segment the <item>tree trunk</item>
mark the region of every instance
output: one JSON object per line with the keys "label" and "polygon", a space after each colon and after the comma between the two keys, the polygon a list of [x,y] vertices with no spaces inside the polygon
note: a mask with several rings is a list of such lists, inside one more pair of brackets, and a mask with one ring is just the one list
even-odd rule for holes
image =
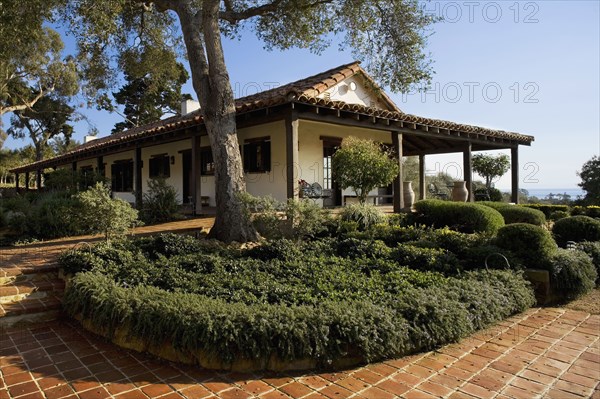
{"label": "tree trunk", "polygon": [[245,218],[241,203],[236,195],[245,191],[245,185],[236,128],[234,97],[225,63],[218,22],[219,0],[206,0],[201,11],[195,12],[190,1],[180,3],[175,11],[178,14],[188,55],[192,77],[192,82],[201,106],[201,111],[210,141],[215,165],[216,202],[217,208],[215,223],[209,234],[213,237],[226,242],[236,241],[241,242],[256,240],[259,236],[250,221]]}

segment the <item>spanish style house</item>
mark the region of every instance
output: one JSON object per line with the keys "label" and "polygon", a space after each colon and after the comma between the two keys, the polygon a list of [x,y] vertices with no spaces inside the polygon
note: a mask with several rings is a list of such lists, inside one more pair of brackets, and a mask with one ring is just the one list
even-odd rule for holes
{"label": "spanish style house", "polygon": [[[512,201],[518,201],[518,145],[530,145],[534,138],[526,135],[416,116],[402,112],[357,62],[337,67],[310,77],[236,100],[238,136],[244,166],[247,191],[254,196],[270,195],[279,200],[298,197],[298,180],[320,184],[327,195],[321,200],[324,206],[342,205],[344,196],[352,194],[339,189],[332,175],[331,158],[343,138],[350,136],[370,139],[390,145],[399,160],[404,156],[418,156],[420,163],[419,185],[422,198],[425,194],[425,159],[426,155],[458,152],[463,154],[464,177],[471,202],[473,198],[471,158],[472,151],[510,149],[512,161]],[[11,171],[17,175],[36,173],[39,187],[43,171],[49,167],[100,172],[112,182],[113,195],[134,203],[140,200],[150,178],[162,176],[178,190],[180,202],[192,204],[196,210],[215,205],[214,166],[209,141],[201,115],[197,110],[87,142],[63,155],[19,167]],[[403,208],[403,185],[399,177],[382,197],[392,197],[395,211]],[[183,112],[190,111],[188,103]],[[376,198],[381,191],[372,194]]]}

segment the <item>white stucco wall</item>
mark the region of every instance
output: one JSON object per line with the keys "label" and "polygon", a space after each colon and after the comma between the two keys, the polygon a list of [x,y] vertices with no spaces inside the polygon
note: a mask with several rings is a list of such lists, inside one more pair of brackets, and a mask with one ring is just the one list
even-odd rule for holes
{"label": "white stucco wall", "polygon": [[[355,75],[345,79],[318,96],[320,98],[325,98],[327,92],[331,100],[338,101],[342,101],[351,104],[358,104],[387,110],[390,108],[375,95],[372,90],[366,86],[363,78],[359,75]],[[355,90],[350,89],[353,82],[356,86]]]}
{"label": "white stucco wall", "polygon": [[238,138],[243,151],[244,140],[249,139],[269,136],[271,140],[271,171],[267,173],[245,173],[245,179],[248,193],[255,196],[263,196],[270,195],[281,202],[287,200],[287,191],[286,178],[287,174],[285,126],[284,121],[280,121],[242,129],[238,130]]}
{"label": "white stucco wall", "polygon": [[166,183],[175,188],[178,194],[178,202],[183,203],[183,156],[180,152],[187,149],[191,149],[191,139],[161,144],[154,146],[142,148],[142,159],[143,163],[142,172],[142,189],[145,193],[148,189],[149,171],[150,159],[154,156],[162,154],[166,154],[169,158],[174,157],[175,162],[170,164],[170,176],[165,179]]}
{"label": "white stucco wall", "polygon": [[[323,169],[323,142],[320,138],[321,136],[343,138],[351,136],[357,137],[363,139],[370,139],[387,144],[391,144],[391,134],[387,132],[369,129],[342,126],[325,123],[301,120],[299,127],[299,151],[300,175],[298,179],[302,178],[309,183],[317,182],[323,186],[324,184]],[[342,190],[342,196],[347,195],[355,195],[351,189]],[[377,188],[368,194],[377,195]]]}

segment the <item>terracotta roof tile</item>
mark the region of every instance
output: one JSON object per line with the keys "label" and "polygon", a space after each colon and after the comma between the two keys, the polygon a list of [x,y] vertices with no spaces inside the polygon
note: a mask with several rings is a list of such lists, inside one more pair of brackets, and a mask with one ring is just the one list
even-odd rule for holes
{"label": "terracotta roof tile", "polygon": [[[319,95],[349,77],[359,74],[373,87],[377,89],[377,85],[361,67],[358,62],[352,62],[282,86],[240,98],[236,100],[236,112],[241,113],[282,104],[292,101],[334,109],[350,111],[366,115],[406,122],[421,124],[442,129],[448,129],[471,133],[478,133],[489,136],[515,140],[521,143],[529,144],[535,138],[517,133],[491,129],[424,117],[403,113],[382,90],[378,93],[391,110],[377,108],[318,98]],[[72,156],[84,153],[93,149],[98,149],[136,140],[142,137],[153,135],[162,132],[175,130],[202,123],[202,118],[199,111],[195,111],[189,114],[181,116],[175,116],[91,141],[81,145],[63,155],[49,159],[18,167],[11,171],[16,172],[33,170],[37,167],[48,167]]]}

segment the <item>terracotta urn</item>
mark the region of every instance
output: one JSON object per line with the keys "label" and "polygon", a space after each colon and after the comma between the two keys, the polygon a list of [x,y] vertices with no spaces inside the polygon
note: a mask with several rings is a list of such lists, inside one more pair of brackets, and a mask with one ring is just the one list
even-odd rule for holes
{"label": "terracotta urn", "polygon": [[410,209],[414,203],[415,198],[415,194],[412,187],[412,181],[404,181],[403,184],[403,193],[404,205],[405,209]]}
{"label": "terracotta urn", "polygon": [[468,198],[469,193],[466,187],[466,182],[464,181],[456,181],[452,190],[452,199],[453,201],[462,202],[466,202]]}

